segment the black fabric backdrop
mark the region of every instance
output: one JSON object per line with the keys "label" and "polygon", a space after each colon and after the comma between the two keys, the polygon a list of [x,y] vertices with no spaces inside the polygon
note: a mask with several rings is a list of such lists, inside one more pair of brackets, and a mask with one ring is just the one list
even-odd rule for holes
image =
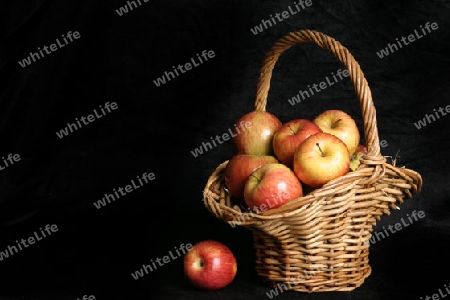
{"label": "black fabric backdrop", "polygon": [[[377,112],[379,138],[388,144],[380,149],[385,156],[398,156],[397,163],[419,172],[425,181],[422,191],[378,223],[374,231],[407,218],[414,210],[425,212],[425,218],[370,246],[371,273],[362,286],[353,291],[310,294],[283,292],[276,299],[424,299],[450,284],[449,240],[450,234],[449,201],[448,142],[450,116],[443,116],[418,130],[414,124],[435,110],[449,105],[450,38],[449,3],[443,0],[424,1],[334,1],[312,0],[311,5],[255,35],[251,29],[279,13],[296,7],[293,1],[208,1],[136,0],[134,9],[120,15],[116,10],[128,5],[126,1],[57,1],[31,0],[0,4],[0,122],[1,157],[19,153],[20,160],[0,171],[0,251],[5,251],[18,240],[32,236],[47,224],[56,224],[59,231],[0,261],[0,299],[76,299],[89,294],[99,299],[266,299],[270,289],[256,276],[251,232],[243,227],[232,228],[209,214],[202,202],[202,192],[208,178],[217,166],[234,154],[232,144],[228,141],[196,157],[191,152],[212,137],[226,133],[241,115],[253,110],[257,81],[264,55],[277,40],[291,31],[313,29],[332,36],[349,49],[359,63],[370,85]],[[333,55],[314,45],[298,45],[283,53],[274,69],[267,108],[284,122],[296,118],[312,118],[325,109],[342,109],[354,116],[362,133],[362,117],[355,91],[348,77],[292,107],[287,100],[343,67]],[[211,292],[197,291],[189,286],[183,277],[181,256],[135,281],[130,274],[182,244],[193,243],[214,238],[230,247],[238,259],[238,272],[234,282],[222,290]],[[92,203],[150,171],[156,179],[98,210]],[[203,50],[214,51],[214,57],[158,87],[153,82],[174,66],[188,62]],[[56,133],[78,118],[86,117],[108,101],[117,103],[118,108],[60,139]],[[438,28],[382,58],[377,55],[380,50],[421,28],[428,22],[438,24]],[[78,31],[81,36],[24,68],[17,62],[63,38],[70,31]]]}

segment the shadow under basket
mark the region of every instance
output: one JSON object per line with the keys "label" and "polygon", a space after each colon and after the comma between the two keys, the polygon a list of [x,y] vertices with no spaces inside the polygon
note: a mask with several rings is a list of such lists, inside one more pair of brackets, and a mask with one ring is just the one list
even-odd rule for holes
{"label": "shadow under basket", "polygon": [[255,109],[265,111],[273,68],[280,54],[296,44],[305,43],[314,44],[332,53],[348,70],[360,103],[364,126],[364,133],[368,151],[357,169],[331,181],[317,189],[280,207],[253,214],[239,203],[235,203],[226,190],[224,179],[224,175],[228,160],[220,164],[209,178],[203,192],[203,201],[209,212],[219,219],[233,225],[243,226],[252,231],[254,248],[256,252],[256,272],[269,286],[302,292],[350,291],[362,285],[364,281],[371,273],[369,262],[369,240],[372,236],[373,228],[382,215],[389,215],[391,211],[420,191],[422,186],[422,176],[415,171],[388,163],[380,151],[375,109],[368,84],[358,63],[347,49],[334,39],[320,32],[309,30],[301,30],[287,34],[276,42],[265,57],[258,81]]}

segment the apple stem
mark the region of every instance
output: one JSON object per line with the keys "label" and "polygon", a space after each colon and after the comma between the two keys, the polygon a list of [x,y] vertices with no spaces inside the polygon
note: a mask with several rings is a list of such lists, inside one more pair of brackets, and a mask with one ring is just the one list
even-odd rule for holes
{"label": "apple stem", "polygon": [[295,131],[293,130],[292,129],[290,126],[288,126],[292,134],[295,135]]}
{"label": "apple stem", "polygon": [[260,179],[252,173],[249,175],[257,179],[259,183],[260,181]]}
{"label": "apple stem", "polygon": [[320,147],[319,143],[316,143],[316,145],[319,149],[319,152],[320,150],[322,157],[324,154],[321,148]]}
{"label": "apple stem", "polygon": [[338,119],[333,125],[333,127],[334,129],[336,125],[341,121],[342,121],[342,119]]}
{"label": "apple stem", "polygon": [[198,259],[196,262],[196,267],[199,268],[203,268],[204,266],[204,260],[202,259]]}

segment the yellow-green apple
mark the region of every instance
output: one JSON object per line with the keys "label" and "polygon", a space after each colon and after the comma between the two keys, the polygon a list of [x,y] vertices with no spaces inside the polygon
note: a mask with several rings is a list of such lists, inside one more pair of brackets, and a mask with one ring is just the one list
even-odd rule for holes
{"label": "yellow-green apple", "polygon": [[350,156],[347,147],[342,140],[331,134],[323,132],[312,135],[305,140],[300,145],[294,155],[294,171],[300,181],[314,188],[318,188],[331,180],[339,177],[349,172]]}
{"label": "yellow-green apple", "polygon": [[368,152],[367,148],[364,145],[360,144],[359,144],[356,149],[354,153],[350,156],[350,169],[353,171],[355,171],[358,167],[360,164],[360,160],[363,156],[367,154]]}
{"label": "yellow-green apple", "polygon": [[[255,110],[246,114],[239,118],[232,131],[233,132],[232,136],[234,144],[238,153],[257,155],[273,155],[272,141],[275,133],[282,125],[281,121],[271,112]],[[244,131],[242,124],[247,124]]]}
{"label": "yellow-green apple", "polygon": [[244,200],[244,187],[247,180],[251,173],[258,168],[265,164],[270,163],[279,163],[278,159],[273,156],[267,155],[257,155],[239,154],[235,154],[229,161],[226,167],[224,176],[225,184],[231,196],[235,197],[237,199]]}
{"label": "yellow-green apple", "polygon": [[274,153],[280,162],[286,165],[292,169],[293,165],[293,160],[294,154],[300,144],[308,137],[316,133],[322,132],[319,126],[318,126],[310,120],[306,119],[296,119],[284,123],[280,129],[276,131],[273,140],[273,145]]}
{"label": "yellow-green apple", "polygon": [[300,181],[291,169],[282,163],[270,163],[262,166],[254,171],[249,177],[244,188],[244,200],[248,207],[253,211],[257,213],[263,212],[267,210],[279,207],[284,204],[303,195],[302,186]]}
{"label": "yellow-green apple", "polygon": [[185,254],[184,259],[184,273],[186,278],[194,287],[205,290],[218,290],[228,285],[234,280],[237,270],[237,261],[232,251],[224,244],[214,240],[204,240],[195,244],[190,251]]}
{"label": "yellow-green apple", "polygon": [[323,132],[332,134],[342,140],[346,145],[348,149],[349,155],[351,155],[355,152],[356,148],[360,141],[360,134],[357,125],[355,121],[350,115],[345,112],[341,110],[326,110],[317,116],[313,121],[317,125],[321,128]]}

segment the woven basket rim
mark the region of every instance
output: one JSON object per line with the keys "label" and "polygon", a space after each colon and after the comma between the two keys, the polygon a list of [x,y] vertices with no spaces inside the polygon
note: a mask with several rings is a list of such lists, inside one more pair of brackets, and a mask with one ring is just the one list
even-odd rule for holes
{"label": "woven basket rim", "polygon": [[[352,180],[353,177],[358,177],[358,173],[372,173],[373,169],[366,167],[359,167],[354,171],[350,172],[329,182],[320,188],[314,190],[307,194],[292,200],[282,206],[257,213],[244,211],[236,209],[236,204],[232,208],[228,205],[216,202],[215,204],[221,209],[228,212],[233,215],[240,216],[244,215],[248,220],[247,222],[239,222],[239,225],[249,225],[255,222],[273,220],[294,215],[308,208],[310,204],[314,203],[330,195],[350,190],[360,183],[360,179]],[[398,174],[400,170],[407,182],[416,183],[416,185],[412,187],[415,193],[419,192],[422,187],[422,182],[421,175],[415,171],[404,167],[400,168],[390,163],[384,162],[383,167],[383,171],[379,176],[374,179],[384,176],[386,169]],[[229,160],[226,160],[217,167],[211,177],[217,176],[222,177],[221,173],[225,170]],[[338,191],[332,188],[340,185],[346,178],[350,181],[344,188]],[[210,194],[210,184],[207,184],[203,192],[203,196],[206,201]],[[391,203],[393,208],[397,208],[398,201],[395,199],[390,199],[386,198],[385,201]],[[377,192],[377,187],[373,187],[373,191]],[[227,188],[223,187],[225,192]],[[233,223],[233,220],[228,221]]]}

